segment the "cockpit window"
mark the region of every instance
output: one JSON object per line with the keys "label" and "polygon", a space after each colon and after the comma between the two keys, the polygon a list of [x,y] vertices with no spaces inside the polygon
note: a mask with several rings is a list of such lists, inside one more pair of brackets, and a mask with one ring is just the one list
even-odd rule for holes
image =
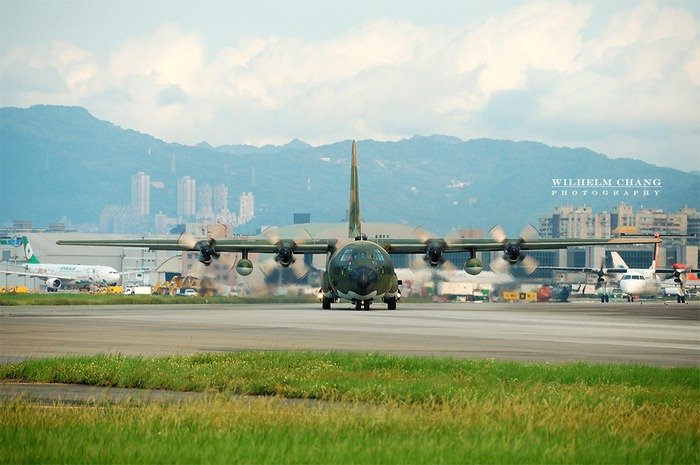
{"label": "cockpit window", "polygon": [[341,256],[340,261],[343,262],[349,262],[355,260],[362,259],[360,258],[365,258],[365,254],[363,251],[351,248],[345,250]]}
{"label": "cockpit window", "polygon": [[351,262],[355,260],[362,259],[372,259],[378,262],[384,262],[385,260],[384,256],[382,253],[381,249],[377,249],[369,251],[359,249],[355,249],[351,247],[344,251],[343,252],[340,258],[340,262]]}

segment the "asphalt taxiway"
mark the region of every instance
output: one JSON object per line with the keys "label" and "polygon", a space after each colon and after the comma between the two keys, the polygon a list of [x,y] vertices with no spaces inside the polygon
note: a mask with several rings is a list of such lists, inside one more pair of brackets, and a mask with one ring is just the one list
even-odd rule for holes
{"label": "asphalt taxiway", "polygon": [[426,304],[400,303],[399,310],[391,311],[380,305],[368,312],[352,310],[349,304],[334,304],[334,310],[326,311],[313,304],[195,305],[151,305],[24,307],[0,307],[0,362],[9,363],[27,358],[73,354],[103,353],[150,356],[202,352],[222,352],[240,350],[293,350],[378,352],[399,354],[481,358],[556,363],[565,362],[628,363],[664,366],[700,366],[700,303],[616,303],[583,302],[579,303],[538,303]]}

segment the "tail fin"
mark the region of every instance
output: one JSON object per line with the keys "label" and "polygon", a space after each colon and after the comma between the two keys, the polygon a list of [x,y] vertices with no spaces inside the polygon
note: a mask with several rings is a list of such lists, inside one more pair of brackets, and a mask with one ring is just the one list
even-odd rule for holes
{"label": "tail fin", "polygon": [[615,251],[610,251],[613,263],[613,268],[625,269],[629,268],[626,263],[619,254]]}
{"label": "tail fin", "polygon": [[23,239],[24,249],[26,259],[26,263],[33,264],[40,264],[39,258],[34,255],[33,250],[26,235],[21,238]]}
{"label": "tail fin", "polygon": [[[656,270],[658,267],[658,260],[660,241],[655,243],[654,242],[654,247],[653,258],[652,263],[649,268],[650,269]],[[659,234],[655,234],[655,236],[658,240],[660,236]]]}
{"label": "tail fin", "polygon": [[350,178],[350,193],[348,219],[349,233],[349,238],[354,238],[362,236],[361,228],[358,178],[356,143],[353,139],[352,146],[351,177]]}

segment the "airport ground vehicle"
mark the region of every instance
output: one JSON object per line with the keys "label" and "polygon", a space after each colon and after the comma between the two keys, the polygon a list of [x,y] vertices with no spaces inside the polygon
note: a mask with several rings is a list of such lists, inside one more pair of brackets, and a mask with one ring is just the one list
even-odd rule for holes
{"label": "airport ground vehicle", "polygon": [[198,294],[196,290],[192,288],[183,288],[178,291],[176,295],[178,296],[189,297],[196,297]]}
{"label": "airport ground vehicle", "polygon": [[122,294],[129,295],[149,295],[153,292],[150,286],[125,286]]}

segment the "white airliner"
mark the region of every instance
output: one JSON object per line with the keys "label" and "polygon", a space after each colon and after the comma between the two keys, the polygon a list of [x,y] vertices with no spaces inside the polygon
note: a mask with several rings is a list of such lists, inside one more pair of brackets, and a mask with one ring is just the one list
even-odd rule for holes
{"label": "white airliner", "polygon": [[34,253],[27,237],[22,235],[22,243],[26,258],[26,264],[22,265],[24,272],[5,270],[0,270],[1,274],[9,274],[41,279],[45,281],[48,292],[55,292],[64,285],[77,285],[86,286],[91,285],[110,286],[118,284],[121,274],[113,267],[98,265],[53,264],[41,263]]}

